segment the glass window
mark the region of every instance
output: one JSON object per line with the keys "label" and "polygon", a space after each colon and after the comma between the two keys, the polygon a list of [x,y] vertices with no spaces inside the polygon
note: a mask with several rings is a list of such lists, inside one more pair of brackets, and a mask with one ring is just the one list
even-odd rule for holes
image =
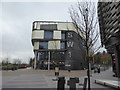
{"label": "glass window", "polygon": [[62,32],[61,35],[61,39],[65,39],[65,32]]}
{"label": "glass window", "polygon": [[56,52],[54,51],[52,51],[51,54],[51,60],[57,60],[55,59],[59,56],[56,56]]}
{"label": "glass window", "polygon": [[51,31],[45,31],[44,34],[44,39],[53,39],[53,32]]}
{"label": "glass window", "polygon": [[65,60],[65,52],[59,52],[59,60]]}
{"label": "glass window", "polygon": [[48,60],[48,52],[40,52],[39,55],[40,60]]}
{"label": "glass window", "polygon": [[48,42],[40,42],[39,45],[39,49],[48,49]]}
{"label": "glass window", "polygon": [[51,60],[65,60],[65,52],[61,51],[60,52],[56,51],[52,51],[54,52],[51,52]]}
{"label": "glass window", "polygon": [[37,22],[34,22],[33,25],[33,29],[37,29]]}
{"label": "glass window", "polygon": [[61,41],[61,48],[60,46],[61,49],[65,49],[65,42],[63,41]]}
{"label": "glass window", "polygon": [[57,28],[57,24],[41,24],[40,27],[40,29],[45,30],[56,30]]}

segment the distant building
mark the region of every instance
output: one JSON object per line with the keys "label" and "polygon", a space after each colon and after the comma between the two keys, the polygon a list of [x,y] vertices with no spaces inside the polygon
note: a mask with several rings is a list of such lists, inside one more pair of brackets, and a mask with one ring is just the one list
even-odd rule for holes
{"label": "distant building", "polygon": [[58,66],[62,69],[81,69],[86,68],[85,59],[85,49],[83,45],[81,43],[85,44],[84,43],[84,37],[83,39],[82,35],[83,34],[79,35],[72,22],[63,22],[45,21],[37,21],[33,22],[32,38],[32,42],[34,49],[33,48],[35,55],[35,63],[34,67],[39,69],[52,69],[56,66],[54,65],[60,65]]}
{"label": "distant building", "polygon": [[99,23],[100,27],[101,39],[103,45],[105,45],[106,50],[107,48],[108,53],[110,53],[112,57],[113,61],[113,65],[115,63],[114,71],[120,78],[120,2],[99,2],[98,5],[98,11]]}

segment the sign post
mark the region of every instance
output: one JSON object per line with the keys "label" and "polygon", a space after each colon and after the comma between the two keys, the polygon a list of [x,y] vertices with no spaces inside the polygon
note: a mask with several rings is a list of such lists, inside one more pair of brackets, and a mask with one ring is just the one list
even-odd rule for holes
{"label": "sign post", "polygon": [[94,63],[94,59],[93,56],[86,56],[86,61],[92,64]]}
{"label": "sign post", "polygon": [[92,64],[94,63],[94,59],[93,56],[86,56],[86,62],[88,62],[89,66],[89,72],[90,76],[92,76],[91,65]]}

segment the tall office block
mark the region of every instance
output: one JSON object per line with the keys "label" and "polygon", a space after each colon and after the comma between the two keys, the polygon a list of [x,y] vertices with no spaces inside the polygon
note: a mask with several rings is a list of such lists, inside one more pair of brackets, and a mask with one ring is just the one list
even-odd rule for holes
{"label": "tall office block", "polygon": [[[113,58],[115,55],[115,62],[114,61],[112,62],[116,64],[115,65],[116,70],[115,68],[113,71],[118,75],[116,76],[120,77],[120,2],[98,2],[98,11],[99,23],[100,27],[101,39],[103,45],[105,45],[106,50],[107,48],[108,54],[109,52],[112,56]],[[114,57],[113,59],[114,60]]]}

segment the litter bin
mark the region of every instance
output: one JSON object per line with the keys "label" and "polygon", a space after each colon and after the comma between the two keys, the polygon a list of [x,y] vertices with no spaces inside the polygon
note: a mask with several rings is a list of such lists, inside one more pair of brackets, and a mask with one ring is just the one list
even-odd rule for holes
{"label": "litter bin", "polygon": [[58,77],[57,90],[65,90],[65,77]]}

